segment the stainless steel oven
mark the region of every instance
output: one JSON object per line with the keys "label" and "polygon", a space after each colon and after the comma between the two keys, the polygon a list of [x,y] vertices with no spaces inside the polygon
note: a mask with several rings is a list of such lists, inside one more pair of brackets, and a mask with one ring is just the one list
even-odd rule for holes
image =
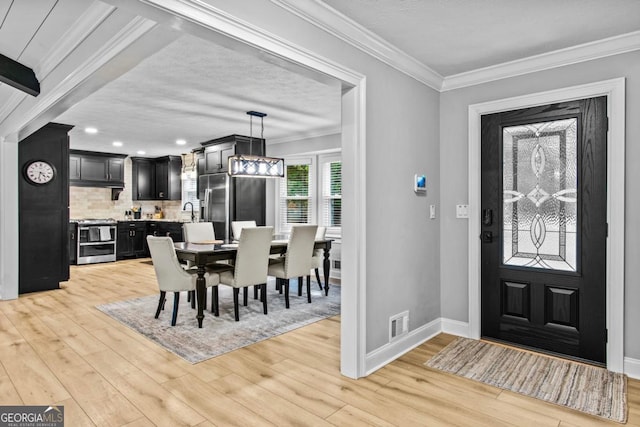
{"label": "stainless steel oven", "polygon": [[77,264],[86,264],[115,261],[116,255],[117,221],[109,219],[87,219],[83,220],[75,220],[78,224],[77,233]]}

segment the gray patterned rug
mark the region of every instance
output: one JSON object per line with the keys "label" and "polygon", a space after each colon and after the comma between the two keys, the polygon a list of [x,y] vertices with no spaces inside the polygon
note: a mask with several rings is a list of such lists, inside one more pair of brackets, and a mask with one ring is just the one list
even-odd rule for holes
{"label": "gray patterned rug", "polygon": [[583,412],[621,423],[627,422],[627,383],[625,375],[611,372],[602,368],[545,356],[476,340],[458,338],[425,363],[426,366],[461,376]]}
{"label": "gray patterned rug", "polygon": [[100,305],[96,308],[189,362],[196,363],[251,344],[270,338],[340,313],[340,286],[332,285],[328,296],[324,296],[324,292],[319,290],[317,283],[312,282],[312,303],[308,305],[304,286],[302,298],[297,296],[297,285],[294,279],[291,286],[290,309],[284,307],[284,296],[276,292],[273,283],[268,283],[268,315],[263,314],[261,301],[253,299],[253,289],[249,289],[248,307],[242,306],[242,290],[240,294],[240,321],[234,321],[232,289],[221,285],[219,291],[220,316],[216,317],[210,312],[211,304],[211,293],[209,289],[204,321],[201,329],[197,328],[196,312],[187,301],[186,292],[181,294],[176,326],[170,327],[173,303],[173,294],[168,292],[164,310],[156,320],[154,317],[159,297],[155,295]]}

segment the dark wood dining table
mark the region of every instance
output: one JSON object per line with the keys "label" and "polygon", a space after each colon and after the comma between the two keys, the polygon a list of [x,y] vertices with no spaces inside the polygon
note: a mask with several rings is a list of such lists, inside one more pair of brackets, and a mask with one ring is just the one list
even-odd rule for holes
{"label": "dark wood dining table", "polygon": [[[213,244],[175,242],[174,245],[178,259],[182,261],[190,261],[197,267],[196,291],[197,313],[198,328],[202,328],[204,316],[204,310],[206,286],[205,274],[206,270],[206,265],[217,261],[234,260],[237,252],[237,245],[232,242],[224,242]],[[325,239],[323,240],[316,240],[314,249],[323,249],[324,291],[328,296],[329,288],[330,260],[329,261],[332,239]],[[271,245],[271,254],[285,254],[288,243],[284,237],[276,236]]]}

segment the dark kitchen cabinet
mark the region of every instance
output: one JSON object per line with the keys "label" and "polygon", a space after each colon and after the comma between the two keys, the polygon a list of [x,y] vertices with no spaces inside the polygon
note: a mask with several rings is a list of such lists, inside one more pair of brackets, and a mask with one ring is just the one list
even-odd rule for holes
{"label": "dark kitchen cabinet", "polygon": [[228,169],[228,158],[234,154],[234,145],[231,143],[222,143],[207,147],[204,152],[204,164],[205,173],[209,174],[211,173],[226,172]]}
{"label": "dark kitchen cabinet", "polygon": [[[18,184],[18,193],[19,215],[18,228],[20,243],[18,248],[19,262],[19,294],[59,288],[59,282],[69,280],[69,141],[68,132],[74,127],[68,125],[49,123],[19,142],[18,147],[18,166],[20,173]],[[46,184],[37,184],[30,181],[25,174],[26,167],[35,160],[44,161],[50,164],[54,169],[53,179]]]}
{"label": "dark kitchen cabinet", "polygon": [[132,158],[132,200],[153,200],[155,191],[155,164],[152,159],[144,158]]}
{"label": "dark kitchen cabinet", "polygon": [[182,164],[180,156],[166,156],[158,158],[142,158],[136,157],[132,158],[132,200],[181,200],[182,195],[181,180],[181,172]]}
{"label": "dark kitchen cabinet", "polygon": [[182,164],[180,156],[167,156],[160,158],[154,159],[155,163],[155,200],[181,200],[182,195],[181,190],[181,172]]}
{"label": "dark kitchen cabinet", "polygon": [[[184,241],[183,237],[183,233],[182,222],[158,221],[148,221],[147,224],[146,234],[154,236],[167,236],[171,237],[174,242],[180,242]],[[148,246],[146,246],[146,250],[147,256],[149,256]]]}
{"label": "dark kitchen cabinet", "polygon": [[69,265],[77,265],[77,248],[78,238],[77,234],[78,230],[78,226],[77,222],[70,222],[69,225],[68,236],[69,234]]}
{"label": "dark kitchen cabinet", "polygon": [[117,225],[117,235],[116,258],[119,260],[127,258],[134,258],[146,256],[146,237],[147,233],[146,228],[147,225],[145,221],[119,221]]}
{"label": "dark kitchen cabinet", "polygon": [[107,187],[124,188],[124,161],[126,155],[110,153],[95,152],[78,150],[70,150],[69,161],[69,178],[71,186]]}

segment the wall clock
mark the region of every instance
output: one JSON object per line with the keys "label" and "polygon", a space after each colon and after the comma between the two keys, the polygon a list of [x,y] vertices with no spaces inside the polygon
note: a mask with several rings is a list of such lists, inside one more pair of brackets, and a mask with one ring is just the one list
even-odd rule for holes
{"label": "wall clock", "polygon": [[42,160],[34,160],[29,162],[25,166],[24,171],[24,175],[28,182],[32,184],[39,185],[44,185],[50,183],[55,177],[56,173],[55,169],[52,164],[46,161]]}

